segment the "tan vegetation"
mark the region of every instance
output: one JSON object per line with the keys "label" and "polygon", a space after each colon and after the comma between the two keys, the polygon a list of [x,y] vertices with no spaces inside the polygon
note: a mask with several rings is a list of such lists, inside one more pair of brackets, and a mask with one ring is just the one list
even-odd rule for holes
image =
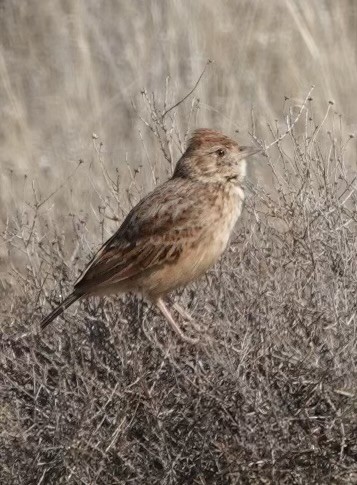
{"label": "tan vegetation", "polygon": [[[357,12],[355,1],[259,1],[189,2],[63,2],[0,2],[1,190],[2,209],[0,335],[0,483],[200,483],[355,483],[357,479],[356,412],[357,219],[355,119],[356,52],[355,31]],[[69,310],[48,335],[37,334],[36,322],[66,294],[91,254],[118,226],[130,207],[160,180],[170,174],[192,127],[207,126],[227,132],[250,145],[248,132],[267,145],[284,134],[301,110],[301,116],[290,132],[255,163],[247,183],[248,200],[229,251],[210,274],[174,296],[208,330],[195,348],[177,340],[152,308],[131,296],[86,300]],[[193,87],[208,59],[214,60],[191,97],[162,118],[162,114]],[[317,85],[311,99],[300,109],[311,84]]]}

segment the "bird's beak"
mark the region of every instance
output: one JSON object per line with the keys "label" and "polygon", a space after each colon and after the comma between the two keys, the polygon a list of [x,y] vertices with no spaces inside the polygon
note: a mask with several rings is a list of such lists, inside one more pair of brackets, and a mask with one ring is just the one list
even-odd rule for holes
{"label": "bird's beak", "polygon": [[247,146],[241,146],[239,149],[240,154],[242,159],[244,159],[254,155],[258,153],[263,151],[263,149],[259,147]]}

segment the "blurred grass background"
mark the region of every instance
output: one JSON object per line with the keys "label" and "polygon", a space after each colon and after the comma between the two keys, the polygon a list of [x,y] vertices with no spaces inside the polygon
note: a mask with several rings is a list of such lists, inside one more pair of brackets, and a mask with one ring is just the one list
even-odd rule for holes
{"label": "blurred grass background", "polygon": [[[126,159],[133,168],[142,163],[149,153],[152,162],[159,161],[162,155],[132,107],[133,102],[140,110],[141,90],[164,94],[167,76],[171,79],[169,94],[173,103],[192,87],[208,59],[215,61],[194,94],[201,100],[195,126],[209,126],[232,134],[237,129],[241,132],[240,139],[247,140],[252,106],[257,114],[257,129],[265,132],[267,123],[281,118],[285,96],[295,98],[298,105],[312,84],[316,85],[314,111],[322,117],[328,100],[334,99],[336,111],[343,114],[342,125],[347,132],[355,131],[357,67],[357,3],[352,0],[322,0],[318,2],[287,0],[202,1],[127,1],[60,0],[56,2],[6,1],[0,2],[0,76],[1,212],[3,222],[32,193],[34,184],[41,197],[46,198],[75,167],[80,158],[88,165],[93,160],[92,133],[96,133],[104,145],[107,166],[116,167],[124,178],[126,173]],[[59,213],[86,208],[96,196],[86,177],[78,172],[74,191],[61,195]]]}

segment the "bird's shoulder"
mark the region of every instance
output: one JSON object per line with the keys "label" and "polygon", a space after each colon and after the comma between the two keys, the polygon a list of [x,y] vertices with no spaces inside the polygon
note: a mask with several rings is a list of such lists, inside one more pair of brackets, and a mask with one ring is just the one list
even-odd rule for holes
{"label": "bird's shoulder", "polygon": [[112,240],[111,245],[115,244],[135,242],[142,238],[153,237],[162,237],[167,236],[172,232],[176,233],[181,230],[202,225],[205,222],[204,213],[205,206],[210,204],[211,193],[204,185],[187,179],[177,179],[173,178],[159,186],[145,197],[131,210]]}

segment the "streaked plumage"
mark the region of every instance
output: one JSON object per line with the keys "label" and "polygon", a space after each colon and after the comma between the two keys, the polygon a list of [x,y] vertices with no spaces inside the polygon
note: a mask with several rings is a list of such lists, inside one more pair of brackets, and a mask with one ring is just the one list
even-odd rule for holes
{"label": "streaked plumage", "polygon": [[225,249],[235,224],[241,212],[244,196],[242,185],[246,170],[246,158],[260,150],[249,147],[239,147],[237,143],[220,133],[205,128],[194,132],[186,151],[178,162],[173,177],[142,199],[130,212],[116,233],[103,245],[74,286],[74,291],[63,303],[40,323],[43,329],[76,300],[84,296],[117,293],[130,291],[140,293],[157,305],[181,337],[189,341],[194,341],[183,335],[163,303],[162,297],[173,290],[187,284],[198,277],[216,262]]}

